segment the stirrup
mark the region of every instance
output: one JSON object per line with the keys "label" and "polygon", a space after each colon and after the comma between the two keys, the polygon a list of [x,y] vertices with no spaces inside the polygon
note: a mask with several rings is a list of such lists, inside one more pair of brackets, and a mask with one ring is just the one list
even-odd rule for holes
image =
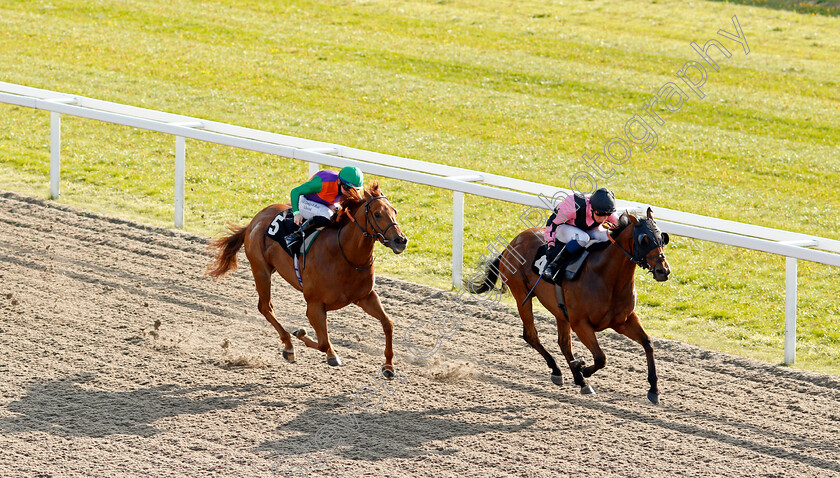
{"label": "stirrup", "polygon": [[[284,237],[285,242],[289,250],[294,253],[296,252],[295,250],[303,241],[302,235],[299,230]],[[292,238],[290,241],[290,236]]]}
{"label": "stirrup", "polygon": [[[561,264],[569,254],[565,247],[559,251],[551,262],[544,267],[542,276],[547,279],[549,279],[556,282],[555,278],[556,278],[561,270]],[[549,276],[549,268],[553,267],[555,269]]]}
{"label": "stirrup", "polygon": [[558,270],[554,270],[550,271],[549,270],[553,265],[555,266],[558,264],[555,262],[553,262],[549,264],[544,268],[542,275],[543,278],[554,281],[554,277],[558,274]]}

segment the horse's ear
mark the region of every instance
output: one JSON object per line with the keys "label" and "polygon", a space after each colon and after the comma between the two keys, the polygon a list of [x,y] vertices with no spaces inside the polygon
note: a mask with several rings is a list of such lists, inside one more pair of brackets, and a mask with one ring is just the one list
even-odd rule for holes
{"label": "horse's ear", "polygon": [[654,220],[652,219],[654,219],[652,211],[652,208],[648,207],[647,211],[647,215],[648,219]]}
{"label": "horse's ear", "polygon": [[381,190],[379,184],[377,180],[372,180],[369,184],[365,191],[364,195],[365,199],[372,197],[381,195]]}
{"label": "horse's ear", "polygon": [[628,214],[629,223],[633,225],[635,225],[639,222],[637,217],[633,214]]}
{"label": "horse's ear", "polygon": [[618,228],[622,229],[628,225],[629,223],[629,214],[626,210],[619,218],[618,225],[617,223]]}

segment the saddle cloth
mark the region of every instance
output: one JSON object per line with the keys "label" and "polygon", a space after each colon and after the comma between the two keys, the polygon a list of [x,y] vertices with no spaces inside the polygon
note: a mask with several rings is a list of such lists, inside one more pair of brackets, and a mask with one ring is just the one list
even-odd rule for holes
{"label": "saddle cloth", "polygon": [[[589,254],[589,249],[581,249],[562,261],[559,265],[557,278],[560,282],[565,281],[572,281],[578,278],[583,268],[582,266]],[[541,275],[545,268],[563,248],[564,244],[558,243],[557,247],[553,248],[553,253],[547,256],[548,245],[544,244],[539,247],[534,261],[531,266],[534,273]],[[543,276],[543,280],[553,284],[559,283]]]}
{"label": "saddle cloth", "polygon": [[[286,244],[285,237],[297,230],[299,226],[294,224],[294,218],[290,208],[280,212],[274,219],[266,231],[266,235],[279,243],[285,252],[291,256],[294,256],[288,248]],[[305,239],[302,249],[304,255],[308,252],[311,246],[321,231],[317,230],[308,235]]]}

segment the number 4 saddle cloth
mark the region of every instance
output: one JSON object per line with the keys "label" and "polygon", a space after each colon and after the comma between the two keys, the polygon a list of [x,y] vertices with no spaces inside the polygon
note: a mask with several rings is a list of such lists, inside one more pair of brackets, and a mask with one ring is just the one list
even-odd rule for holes
{"label": "number 4 saddle cloth", "polygon": [[[596,243],[587,248],[578,251],[567,258],[559,265],[557,273],[554,280],[543,277],[547,282],[554,284],[564,281],[572,281],[577,279],[580,275],[583,269],[583,265],[592,251],[602,250],[609,246],[610,242]],[[537,251],[534,262],[532,264],[532,271],[537,274],[542,275],[545,268],[563,248],[565,244],[560,243],[554,248],[548,248],[547,244],[541,245]]]}

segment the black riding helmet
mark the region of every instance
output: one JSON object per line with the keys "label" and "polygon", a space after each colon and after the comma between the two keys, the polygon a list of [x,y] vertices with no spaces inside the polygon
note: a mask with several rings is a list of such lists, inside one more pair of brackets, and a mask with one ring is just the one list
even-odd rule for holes
{"label": "black riding helmet", "polygon": [[601,188],[595,191],[590,197],[589,201],[593,211],[594,212],[605,213],[600,215],[609,215],[616,211],[614,194],[609,189]]}

